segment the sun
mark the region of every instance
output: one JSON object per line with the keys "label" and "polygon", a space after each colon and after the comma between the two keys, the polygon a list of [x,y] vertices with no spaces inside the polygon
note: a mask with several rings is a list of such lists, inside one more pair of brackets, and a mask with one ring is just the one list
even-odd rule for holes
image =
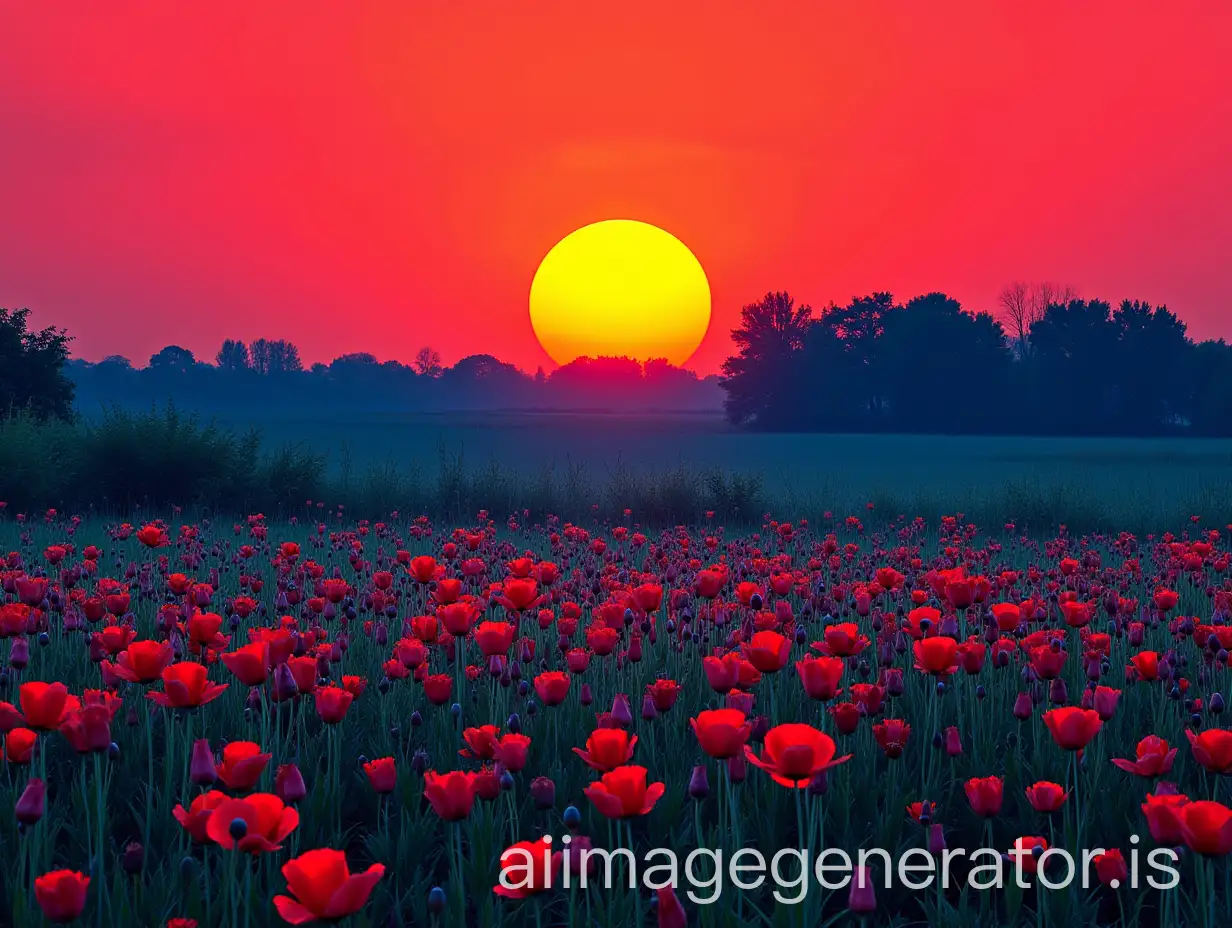
{"label": "sun", "polygon": [[661,358],[680,366],[696,352],[707,330],[712,310],[709,284],[700,262],[679,239],[654,225],[629,219],[602,220],[578,229],[559,241],[542,260],[531,284],[529,303],[531,322],[537,338],[548,355],[561,366],[579,357],[627,357],[642,361]]}

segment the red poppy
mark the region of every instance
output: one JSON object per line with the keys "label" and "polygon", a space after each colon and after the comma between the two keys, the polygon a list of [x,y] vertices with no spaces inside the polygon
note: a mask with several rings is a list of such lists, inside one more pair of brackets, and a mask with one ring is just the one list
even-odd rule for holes
{"label": "red poppy", "polygon": [[1113,886],[1114,888],[1126,885],[1129,876],[1127,864],[1119,849],[1110,849],[1094,857],[1094,863],[1097,877],[1103,885]]}
{"label": "red poppy", "polygon": [[795,788],[805,788],[818,773],[846,762],[853,756],[848,755],[835,759],[836,745],[830,737],[806,724],[788,723],[773,727],[765,735],[763,753],[760,759],[747,744],[744,749],[746,760],[768,772],[776,783]]}
{"label": "red poppy", "polygon": [[562,671],[547,671],[537,675],[534,679],[534,686],[536,693],[545,706],[556,706],[563,703],[567,695],[570,684],[570,678],[568,674]]}
{"label": "red poppy", "polygon": [[604,774],[599,781],[586,788],[584,792],[601,814],[610,819],[637,817],[648,813],[665,792],[665,783],[647,784],[647,768],[635,765],[618,767]]}
{"label": "red poppy", "polygon": [[646,692],[650,697],[657,712],[661,713],[669,711],[673,708],[679,696],[681,689],[680,685],[672,679],[658,679],[652,684],[646,685]]}
{"label": "red poppy", "polygon": [[344,852],[330,849],[317,849],[305,853],[287,862],[282,868],[290,896],[278,895],[272,900],[280,916],[289,924],[298,925],[317,920],[332,922],[340,920],[359,911],[366,903],[372,891],[384,872],[384,866],[378,863],[371,865],[365,872],[353,874],[349,870]]}
{"label": "red poppy", "polygon": [[495,742],[493,748],[494,758],[511,773],[520,772],[525,766],[531,740],[528,736],[518,733],[508,733]]}
{"label": "red poppy", "polygon": [[462,736],[468,747],[459,752],[459,756],[485,761],[493,759],[495,750],[495,745],[499,737],[499,730],[497,726],[489,724],[465,729]]}
{"label": "red poppy", "polygon": [[478,625],[474,630],[474,639],[484,657],[490,657],[498,655],[506,655],[511,647],[515,631],[514,626],[507,622],[499,622],[487,621]]}

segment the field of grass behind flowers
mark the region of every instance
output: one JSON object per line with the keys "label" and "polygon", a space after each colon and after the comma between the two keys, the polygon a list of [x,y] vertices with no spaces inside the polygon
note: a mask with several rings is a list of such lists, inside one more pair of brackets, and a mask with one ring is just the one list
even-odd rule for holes
{"label": "field of grass behind flowers", "polygon": [[[726,530],[714,521],[655,532],[627,523],[495,522],[484,513],[460,526],[407,517],[358,522],[338,509],[311,519],[272,520],[259,515],[128,524],[57,514],[0,522],[3,774],[0,778],[0,922],[26,926],[43,919],[103,926],[261,926],[345,919],[348,925],[727,925],[1226,924],[1232,916],[1228,854],[1232,849],[1232,740],[1224,716],[1232,616],[1227,527],[1198,516],[1150,535],[1026,533],[1014,525],[883,517],[871,512]],[[561,847],[629,848],[636,873],[651,877],[650,849],[759,849],[768,861],[781,848],[904,851],[1017,847],[1104,848],[1084,887],[1050,891],[1039,884],[1057,862],[1027,854],[1023,889],[1010,862],[1003,890],[972,889],[968,863],[954,862],[950,889],[911,890],[874,863],[872,890],[809,888],[798,904],[776,902],[769,884],[698,903],[687,891],[623,885],[629,857],[615,864],[616,884],[564,888],[559,857],[520,889],[498,891],[507,849],[549,835]],[[1176,847],[1180,886],[1162,891],[1146,884],[1147,852]]]}

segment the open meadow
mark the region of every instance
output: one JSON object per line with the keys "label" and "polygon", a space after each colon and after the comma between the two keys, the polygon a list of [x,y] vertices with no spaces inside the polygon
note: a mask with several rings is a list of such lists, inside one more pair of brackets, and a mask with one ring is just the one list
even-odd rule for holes
{"label": "open meadow", "polygon": [[258,926],[344,919],[353,925],[733,925],[1224,924],[1232,915],[1227,852],[1232,851],[1232,736],[1224,728],[1232,617],[1227,528],[1213,513],[1196,513],[1156,534],[1092,534],[836,509],[830,518],[780,518],[740,529],[703,517],[691,526],[653,528],[637,520],[528,523],[500,511],[443,522],[405,512],[372,521],[317,505],[295,516],[153,514],[141,522],[6,510],[0,530],[7,565],[2,577],[0,842],[10,863],[0,880],[0,905],[13,925],[76,920],[85,925]]}

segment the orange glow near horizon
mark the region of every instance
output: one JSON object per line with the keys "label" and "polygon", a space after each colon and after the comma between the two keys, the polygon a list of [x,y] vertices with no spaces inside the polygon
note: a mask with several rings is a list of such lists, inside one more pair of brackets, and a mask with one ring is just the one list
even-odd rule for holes
{"label": "orange glow near horizon", "polygon": [[562,239],[545,255],[533,280],[529,297],[531,322],[541,346],[557,364],[565,364],[579,357],[627,357],[642,361],[662,358],[679,367],[697,351],[710,321],[710,290],[703,268],[688,248],[671,234],[652,225],[632,220],[606,220],[587,225]]}
{"label": "orange glow near horizon", "polygon": [[226,0],[203,6],[148,0],[7,4],[0,36],[0,205],[0,306],[32,308],[32,324],[67,327],[79,358],[124,354],[138,364],[169,343],[211,360],[223,339],[291,338],[309,363],[360,350],[408,362],[426,344],[449,362],[487,352],[529,371],[553,365],[530,324],[526,297],[542,257],[568,233],[604,217],[634,217],[677,235],[706,270],[712,320],[687,366],[707,375],[730,353],[741,306],[779,289],[817,308],[883,289],[902,299],[941,289],[972,310],[997,310],[997,293],[1014,279],[1074,286],[1082,296],[1167,303],[1199,338],[1232,336],[1232,279],[1223,270],[1232,241],[1232,190],[1225,168],[1232,132],[1232,4],[1217,0],[1179,4],[994,3],[960,0],[929,4],[631,0],[618,6],[570,1],[346,4]]}

